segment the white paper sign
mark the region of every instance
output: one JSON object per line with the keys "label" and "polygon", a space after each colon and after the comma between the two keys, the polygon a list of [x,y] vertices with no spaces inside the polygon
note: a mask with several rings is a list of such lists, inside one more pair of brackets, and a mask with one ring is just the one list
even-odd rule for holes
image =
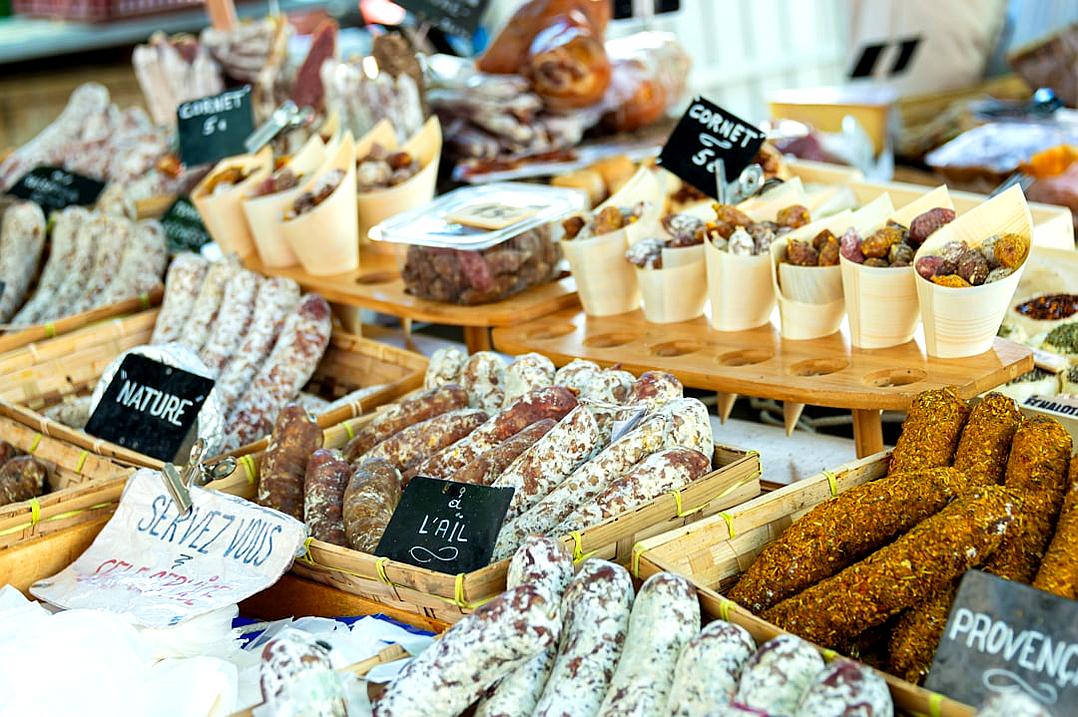
{"label": "white paper sign", "polygon": [[142,468],[129,480],[116,513],[86,552],[61,573],[30,586],[33,596],[63,608],[89,608],[129,614],[140,625],[162,627],[238,602],[276,582],[300,552],[308,530],[296,519],[237,497],[196,487],[191,489],[192,509],[181,517],[160,473]]}

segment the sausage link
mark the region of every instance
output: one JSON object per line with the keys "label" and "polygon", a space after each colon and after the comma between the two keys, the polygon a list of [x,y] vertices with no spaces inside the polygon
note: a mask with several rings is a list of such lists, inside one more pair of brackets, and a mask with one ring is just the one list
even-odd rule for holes
{"label": "sausage link", "polygon": [[369,459],[354,467],[343,498],[344,525],[348,546],[358,551],[373,554],[399,502],[402,490],[402,483],[399,471],[384,459]]}
{"label": "sausage link", "polygon": [[304,519],[310,530],[311,537],[332,544],[347,547],[343,517],[343,505],[345,491],[352,473],[352,466],[342,458],[339,451],[320,448],[309,455],[304,481]]}
{"label": "sausage link", "polygon": [[427,391],[449,384],[457,384],[460,380],[460,376],[467,358],[466,353],[456,347],[439,348],[431,355],[424,379],[424,387]]}
{"label": "sausage link", "polygon": [[538,389],[553,385],[556,371],[553,363],[549,358],[537,353],[529,353],[517,357],[506,369],[505,376],[505,392],[503,405],[507,407],[524,395]]}
{"label": "sausage link", "polygon": [[648,371],[641,374],[629,389],[625,402],[629,405],[646,405],[652,411],[663,404],[683,397],[683,387],[680,381],[673,375],[665,372],[655,371]]}
{"label": "sausage link", "polygon": [[231,255],[210,265],[186,323],[181,333],[176,339],[196,352],[201,350],[209,336],[215,319],[222,305],[226,289],[233,276],[240,271],[238,264]]}
{"label": "sausage link", "polygon": [[738,688],[736,702],[767,714],[789,715],[794,713],[803,694],[816,677],[824,668],[824,661],[816,649],[806,641],[794,635],[780,635],[762,645],[753,657],[745,665]]}
{"label": "sausage link", "polygon": [[457,482],[485,485],[491,485],[517,457],[527,450],[552,429],[558,422],[549,417],[534,423],[495,447],[485,452],[454,474],[453,480]]}
{"label": "sausage link", "polygon": [[260,685],[264,702],[272,715],[301,711],[304,717],[347,717],[346,699],[343,688],[338,685],[328,649],[313,635],[300,630],[286,628],[266,644],[261,653]]}
{"label": "sausage link", "polygon": [[796,717],[844,717],[855,714],[870,715],[874,717],[889,717],[895,713],[889,689],[883,678],[867,667],[847,658],[837,658],[819,673],[803,697],[796,713]]}
{"label": "sausage link", "polygon": [[706,717],[717,712],[734,700],[743,668],[756,651],[756,645],[748,631],[738,625],[720,620],[714,620],[689,641],[679,657],[675,671],[667,712],[672,717]]}
{"label": "sausage link", "polygon": [[0,440],[0,467],[15,456],[23,455],[23,451],[22,451],[7,441]]}
{"label": "sausage link", "polygon": [[470,356],[462,368],[460,383],[470,396],[470,405],[492,413],[500,410],[504,401],[505,366],[499,354],[488,351],[481,351]]}
{"label": "sausage link", "polygon": [[69,206],[56,214],[54,226],[50,238],[49,256],[41,275],[33,295],[11,320],[12,324],[27,325],[35,323],[57,300],[59,291],[68,277],[68,272],[73,270],[73,263],[77,257],[78,249],[77,234],[80,227],[89,217],[89,211],[83,207]]}
{"label": "sausage link", "polygon": [[468,407],[468,393],[457,384],[446,384],[429,390],[415,398],[399,402],[381,411],[348,442],[343,451],[346,458],[350,461],[355,461],[376,445],[408,427],[452,410]]}
{"label": "sausage link", "polygon": [[4,282],[0,294],[0,323],[6,323],[15,315],[25,300],[32,281],[36,275],[38,266],[44,247],[46,231],[46,221],[40,206],[31,202],[18,202],[4,210],[0,225],[0,282]]}
{"label": "sausage link", "polygon": [[74,307],[74,312],[82,312],[90,310],[99,304],[117,271],[117,258],[122,257],[125,247],[132,243],[132,238],[135,233],[135,224],[124,216],[120,216],[104,212],[97,212],[90,223],[101,225],[97,235],[97,242],[92,268],[85,281],[83,291]]}
{"label": "sausage link", "polygon": [[0,468],[0,506],[41,496],[44,492],[49,474],[49,470],[45,463],[29,455],[21,455],[8,459]]}
{"label": "sausage link", "polygon": [[150,344],[162,344],[178,340],[194,305],[210,263],[200,255],[190,252],[185,252],[178,255],[173,261],[167,273],[163,303],[151,339]]}
{"label": "sausage link", "polygon": [[585,388],[590,381],[601,369],[596,363],[581,359],[574,359],[569,363],[557,370],[554,377],[554,384],[567,387],[579,394],[583,393]]}
{"label": "sausage link", "polygon": [[199,353],[199,357],[213,373],[214,377],[218,376],[242,341],[254,311],[256,298],[261,281],[259,275],[246,270],[240,270],[228,281],[220,308],[206,342]]}
{"label": "sausage link", "polygon": [[308,460],[312,453],[322,446],[323,434],[318,426],[301,406],[291,403],[281,410],[276,420],[269,445],[262,459],[257,499],[260,504],[287,514],[299,520],[304,518],[304,482]]}
{"label": "sausage link", "polygon": [[386,460],[397,469],[404,473],[438,451],[466,436],[487,420],[487,413],[481,410],[468,408],[450,411],[410,426],[378,444],[364,455],[365,458],[380,458]]}

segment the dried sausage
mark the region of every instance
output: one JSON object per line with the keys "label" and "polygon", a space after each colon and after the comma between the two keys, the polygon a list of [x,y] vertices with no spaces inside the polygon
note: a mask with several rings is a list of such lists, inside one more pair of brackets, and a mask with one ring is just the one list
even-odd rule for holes
{"label": "dried sausage", "polygon": [[104,306],[132,298],[157,286],[168,263],[168,250],[163,226],[157,220],[145,220],[134,225],[130,233],[130,239],[123,249],[118,267],[107,285],[94,302],[94,306]]}
{"label": "dried sausage", "polygon": [[304,482],[308,460],[312,453],[322,447],[323,433],[300,405],[292,404],[283,408],[277,417],[269,445],[262,459],[257,497],[259,504],[285,513],[299,520],[303,520],[304,506]]}
{"label": "dried sausage", "polygon": [[554,427],[558,423],[554,419],[548,418],[536,422],[500,444],[482,454],[453,475],[452,479],[457,482],[485,485],[491,485],[517,457],[527,450]]}
{"label": "dried sausage", "polygon": [[89,218],[89,212],[84,207],[70,206],[56,214],[54,226],[51,235],[49,256],[33,295],[11,320],[12,324],[25,325],[32,324],[57,301],[59,291],[72,268],[78,249],[77,235],[80,227]]}
{"label": "dried sausage", "polygon": [[460,376],[467,358],[466,352],[454,347],[439,348],[431,355],[424,379],[424,388],[428,391],[447,384],[456,384],[460,382]]}
{"label": "dried sausage", "polygon": [[468,392],[471,406],[493,413],[501,409],[504,400],[505,366],[500,356],[494,352],[482,351],[471,355],[462,368],[460,382],[463,388]]}
{"label": "dried sausage", "polygon": [[342,458],[339,451],[320,448],[311,453],[307,464],[304,481],[304,520],[309,528],[311,537],[334,545],[347,546],[343,516],[344,494],[352,473],[352,466]]}
{"label": "dried sausage", "polygon": [[8,322],[23,304],[31,283],[35,276],[44,247],[46,231],[46,222],[41,207],[31,202],[18,202],[8,208],[0,221],[0,281],[4,282],[0,293],[0,323]]}
{"label": "dried sausage", "polygon": [[554,385],[566,386],[581,395],[588,383],[601,369],[598,365],[590,361],[579,359],[575,359],[556,371],[554,378]]}
{"label": "dried sausage", "polygon": [[394,435],[378,444],[364,455],[365,458],[380,458],[386,460],[397,469],[404,473],[438,451],[466,436],[487,420],[487,414],[479,409],[468,408],[450,411],[413,425]]}
{"label": "dried sausage", "polygon": [[256,273],[241,269],[229,280],[225,290],[221,306],[207,340],[199,353],[199,357],[216,378],[219,374],[236,350],[243,338],[254,311],[256,298],[261,280]]}
{"label": "dried sausage", "polygon": [[869,717],[891,717],[895,710],[887,684],[882,678],[869,668],[847,658],[837,658],[819,673],[801,700],[795,717],[851,717],[855,715],[865,715]]}
{"label": "dried sausage", "polygon": [[8,459],[0,468],[0,505],[27,500],[43,495],[49,474],[49,469],[43,462],[29,455],[21,455]]}
{"label": "dried sausage", "polygon": [[402,490],[402,483],[399,471],[388,462],[381,459],[367,459],[354,467],[343,498],[345,531],[348,545],[355,550],[373,554],[399,502]]}
{"label": "dried sausage", "polygon": [[744,667],[735,701],[745,706],[771,714],[789,715],[794,713],[803,694],[816,677],[825,667],[823,659],[815,648],[804,640],[794,635],[780,635],[762,645]]}
{"label": "dried sausage", "polygon": [[[328,649],[313,635],[300,630],[286,628],[267,643],[261,653],[260,683],[263,699],[271,714],[293,713],[311,717],[347,717],[346,698],[337,680]],[[320,687],[312,690],[312,684]]]}
{"label": "dried sausage", "polygon": [[197,353],[201,350],[210,334],[213,323],[223,302],[226,288],[232,277],[240,270],[236,261],[231,255],[210,265],[191,309],[190,314],[180,334],[176,339]]}
{"label": "dried sausage", "polygon": [[687,643],[677,662],[667,712],[672,717],[707,717],[730,703],[736,695],[742,670],[756,651],[756,645],[748,631],[738,625],[715,619]]}
{"label": "dried sausage", "polygon": [[549,358],[537,353],[528,353],[518,357],[506,368],[504,406],[508,407],[517,399],[534,390],[553,385],[554,381],[555,369],[553,362]]}
{"label": "dried sausage", "polygon": [[125,247],[131,243],[131,238],[135,231],[135,224],[125,217],[103,212],[97,212],[91,222],[100,227],[98,234],[92,268],[85,279],[83,292],[73,308],[76,313],[90,310],[99,304],[113,278],[116,274],[116,257],[122,257]]}
{"label": "dried sausage", "polygon": [[625,401],[626,405],[645,405],[649,410],[653,410],[663,404],[683,397],[683,387],[680,381],[673,375],[665,372],[655,371],[647,371],[640,375],[630,388]]}
{"label": "dried sausage", "polygon": [[178,255],[173,261],[167,273],[163,303],[157,319],[150,344],[161,344],[175,341],[180,338],[185,324],[190,315],[209,266],[209,262],[198,254],[185,252]]}
{"label": "dried sausage", "polygon": [[41,306],[35,318],[36,322],[41,323],[72,314],[82,296],[86,286],[86,281],[92,269],[96,250],[98,225],[93,220],[97,213],[78,208],[82,211],[75,216],[79,226],[75,235],[75,250],[66,268],[67,275],[55,293],[55,298],[51,305]]}
{"label": "dried sausage", "polygon": [[344,454],[348,460],[355,461],[376,445],[410,426],[455,409],[464,408],[468,405],[468,394],[458,384],[445,384],[429,390],[415,398],[402,401],[382,410],[347,443],[344,449]]}

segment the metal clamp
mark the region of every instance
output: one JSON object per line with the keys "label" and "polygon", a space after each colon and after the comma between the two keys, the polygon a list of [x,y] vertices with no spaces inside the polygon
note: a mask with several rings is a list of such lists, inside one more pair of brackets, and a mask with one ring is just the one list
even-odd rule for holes
{"label": "metal clamp", "polygon": [[204,439],[200,438],[193,443],[188,463],[182,467],[178,467],[172,463],[167,463],[163,466],[162,473],[167,489],[180,510],[181,515],[187,513],[192,505],[190,490],[191,486],[201,486],[211,481],[224,478],[232,474],[238,465],[234,457],[227,457],[211,465],[204,464],[203,459],[206,443]]}

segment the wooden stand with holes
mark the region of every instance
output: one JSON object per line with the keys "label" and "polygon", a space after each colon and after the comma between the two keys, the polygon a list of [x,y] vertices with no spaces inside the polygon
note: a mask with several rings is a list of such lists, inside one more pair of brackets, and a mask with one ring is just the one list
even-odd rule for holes
{"label": "wooden stand with holes", "polygon": [[721,332],[711,329],[705,317],[682,323],[656,324],[647,322],[640,311],[602,318],[589,317],[577,310],[567,310],[533,321],[495,329],[493,338],[497,350],[513,354],[536,352],[549,356],[559,366],[579,357],[604,365],[621,364],[627,371],[664,370],[676,375],[686,386],[719,391],[719,414],[725,420],[738,393],[782,401],[788,434],[805,404],[851,409],[858,458],[870,455],[883,449],[881,410],[906,410],[918,392],[953,385],[963,398],[970,398],[1007,382],[1033,368],[1032,352],[1026,347],[998,338],[992,350],[979,356],[957,360],[935,359],[926,355],[921,337],[898,347],[876,350],[853,349],[844,332],[809,341],[785,340],[773,324],[742,332]]}
{"label": "wooden stand with holes", "polygon": [[498,302],[473,306],[462,306],[423,299],[408,293],[400,276],[397,258],[391,254],[370,250],[365,245],[361,251],[360,268],[356,271],[330,276],[312,276],[304,272],[301,267],[267,268],[255,257],[245,260],[249,269],[265,275],[290,277],[307,290],[316,291],[333,303],[345,306],[376,311],[405,319],[462,327],[469,352],[491,349],[490,329],[532,320],[560,310],[579,307],[575,282],[571,276],[532,288]]}

